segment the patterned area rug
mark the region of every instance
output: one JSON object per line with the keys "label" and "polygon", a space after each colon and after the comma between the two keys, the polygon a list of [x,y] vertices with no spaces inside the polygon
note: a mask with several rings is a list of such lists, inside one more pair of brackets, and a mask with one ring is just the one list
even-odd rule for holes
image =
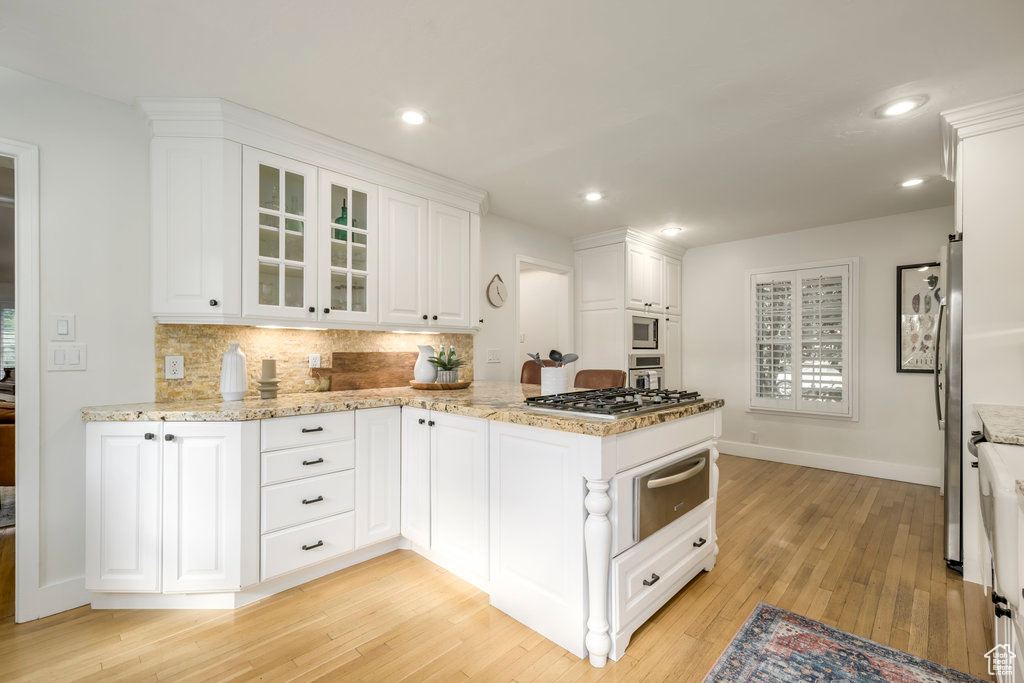
{"label": "patterned area rug", "polygon": [[712,682],[769,681],[781,683],[800,681],[859,682],[863,681],[913,683],[975,682],[980,680],[961,672],[828,626],[821,623],[764,603],[759,603],[705,679],[705,683]]}
{"label": "patterned area rug", "polygon": [[11,526],[15,525],[15,487],[0,487],[0,528]]}

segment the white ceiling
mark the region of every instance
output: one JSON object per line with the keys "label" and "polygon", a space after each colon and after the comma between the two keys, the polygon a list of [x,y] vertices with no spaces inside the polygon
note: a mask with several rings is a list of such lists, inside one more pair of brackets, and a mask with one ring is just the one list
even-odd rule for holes
{"label": "white ceiling", "polygon": [[[938,178],[910,191],[896,186],[905,176],[940,174],[939,110],[1024,90],[1024,3],[1014,0],[830,0],[660,1],[582,0],[491,2],[192,0],[0,0],[0,64],[127,102],[138,96],[220,96],[490,191],[495,213],[573,236],[626,225],[649,231],[673,220],[689,228],[675,240],[693,246],[951,204],[952,186]],[[922,92],[932,98],[926,108],[900,120],[877,120],[871,113],[883,102]],[[403,106],[421,107],[431,118],[417,130],[399,123],[394,113]],[[592,187],[609,193],[603,202],[585,206],[579,195]]]}

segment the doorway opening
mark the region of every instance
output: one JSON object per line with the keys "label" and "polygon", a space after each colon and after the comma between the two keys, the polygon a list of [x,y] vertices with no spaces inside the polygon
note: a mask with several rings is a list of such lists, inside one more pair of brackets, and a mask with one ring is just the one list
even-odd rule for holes
{"label": "doorway opening", "polygon": [[17,350],[16,346],[15,247],[15,161],[12,157],[0,154],[0,620],[15,616],[15,441],[16,419],[16,381]]}
{"label": "doorway opening", "polygon": [[571,266],[517,254],[516,286],[517,302],[514,349],[518,352],[518,363],[514,365],[518,379],[523,362],[529,361],[528,353],[539,353],[542,358],[548,358],[550,350],[557,350],[565,354],[573,351],[573,320],[572,309],[573,287]]}

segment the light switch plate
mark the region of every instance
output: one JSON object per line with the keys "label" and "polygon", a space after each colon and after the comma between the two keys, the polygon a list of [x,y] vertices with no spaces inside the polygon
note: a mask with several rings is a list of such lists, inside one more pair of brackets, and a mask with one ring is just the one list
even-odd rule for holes
{"label": "light switch plate", "polygon": [[63,341],[61,342],[75,341],[76,335],[75,315],[71,314],[51,314],[49,318],[48,328],[50,332],[49,337],[50,341]]}
{"label": "light switch plate", "polygon": [[488,349],[487,352],[486,363],[501,363],[501,349]]}
{"label": "light switch plate", "polygon": [[81,344],[55,343],[51,342],[47,349],[47,371],[83,371],[87,369],[87,345]]}
{"label": "light switch plate", "polygon": [[320,354],[309,354],[308,360],[309,368],[321,368],[321,358]]}
{"label": "light switch plate", "polygon": [[184,361],[183,356],[177,355],[175,356],[165,356],[165,379],[184,379]]}

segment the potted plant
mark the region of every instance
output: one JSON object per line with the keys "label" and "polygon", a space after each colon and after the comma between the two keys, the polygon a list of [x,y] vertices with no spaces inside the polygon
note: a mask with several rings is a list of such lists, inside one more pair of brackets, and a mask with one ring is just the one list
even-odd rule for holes
{"label": "potted plant", "polygon": [[453,347],[448,354],[445,354],[443,346],[438,354],[429,358],[429,362],[437,368],[437,382],[440,384],[452,384],[458,382],[458,368],[465,365],[466,361],[460,358],[456,358]]}

